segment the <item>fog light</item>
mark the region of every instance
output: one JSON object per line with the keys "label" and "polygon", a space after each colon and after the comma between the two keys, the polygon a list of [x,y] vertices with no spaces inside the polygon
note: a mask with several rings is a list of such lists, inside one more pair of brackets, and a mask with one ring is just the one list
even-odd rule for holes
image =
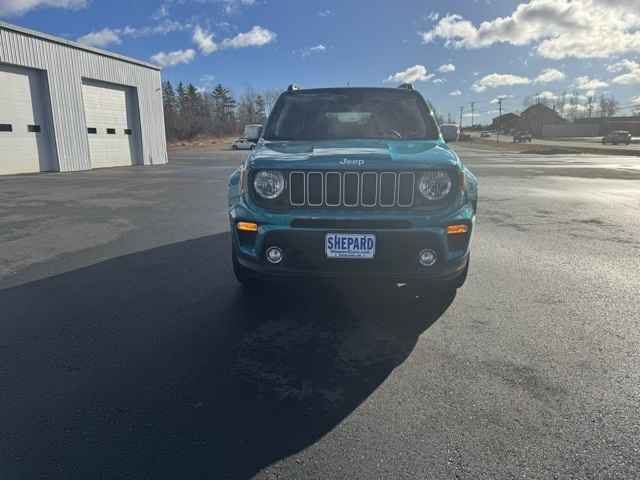
{"label": "fog light", "polygon": [[278,264],[282,262],[283,258],[283,254],[282,250],[278,247],[271,247],[267,249],[266,254],[267,261],[271,263],[272,264]]}
{"label": "fog light", "polygon": [[437,260],[437,256],[436,252],[430,249],[424,249],[419,254],[418,260],[421,265],[425,267],[430,267],[435,264]]}

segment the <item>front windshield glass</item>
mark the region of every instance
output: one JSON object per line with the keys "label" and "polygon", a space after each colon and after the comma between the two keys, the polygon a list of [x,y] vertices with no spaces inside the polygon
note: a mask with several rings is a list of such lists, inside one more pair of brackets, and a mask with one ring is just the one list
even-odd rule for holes
{"label": "front windshield glass", "polygon": [[409,140],[423,139],[432,140],[438,138],[438,129],[425,102],[417,93],[400,90],[367,90],[348,89],[333,91],[300,92],[281,95],[269,120],[265,134],[265,140],[300,141],[349,139],[368,139]]}

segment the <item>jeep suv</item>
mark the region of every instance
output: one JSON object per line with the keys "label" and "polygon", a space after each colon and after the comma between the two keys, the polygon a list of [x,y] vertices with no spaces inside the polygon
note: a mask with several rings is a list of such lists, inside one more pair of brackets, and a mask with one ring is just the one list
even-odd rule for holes
{"label": "jeep suv", "polygon": [[246,287],[259,287],[269,278],[278,276],[323,277],[363,276],[367,278],[377,277],[454,291],[464,284],[469,267],[470,245],[475,223],[477,204],[477,180],[443,140],[431,109],[419,93],[408,84],[399,88],[353,88],[299,89],[292,86],[278,98],[257,147],[231,176],[229,187],[229,214],[232,237],[232,260],[236,278]]}

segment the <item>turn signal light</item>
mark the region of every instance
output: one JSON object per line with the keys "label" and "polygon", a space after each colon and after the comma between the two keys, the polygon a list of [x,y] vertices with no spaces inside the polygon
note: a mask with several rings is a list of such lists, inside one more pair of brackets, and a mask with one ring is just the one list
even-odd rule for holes
{"label": "turn signal light", "polygon": [[238,222],[237,225],[237,231],[253,232],[257,232],[258,228],[258,224],[251,222]]}
{"label": "turn signal light", "polygon": [[447,233],[450,235],[463,234],[467,233],[469,229],[467,225],[463,224],[459,224],[461,225],[451,225],[447,227]]}

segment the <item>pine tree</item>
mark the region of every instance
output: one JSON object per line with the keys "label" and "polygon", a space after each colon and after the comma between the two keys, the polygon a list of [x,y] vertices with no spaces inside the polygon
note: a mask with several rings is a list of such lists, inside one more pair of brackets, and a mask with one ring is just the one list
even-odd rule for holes
{"label": "pine tree", "polygon": [[178,112],[177,98],[173,87],[169,81],[165,81],[162,85],[163,103],[165,122],[166,136],[168,141],[172,141],[177,138]]}

